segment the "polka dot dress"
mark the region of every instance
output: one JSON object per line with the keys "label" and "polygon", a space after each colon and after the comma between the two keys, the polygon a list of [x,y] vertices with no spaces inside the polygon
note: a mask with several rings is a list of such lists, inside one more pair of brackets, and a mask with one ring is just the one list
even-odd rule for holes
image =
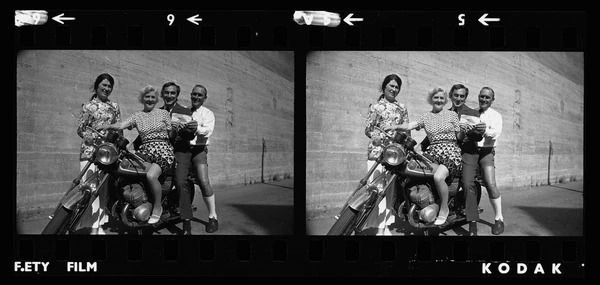
{"label": "polka dot dress", "polygon": [[420,116],[418,120],[419,128],[425,128],[426,133],[431,144],[424,152],[433,157],[436,163],[442,164],[447,167],[452,177],[458,177],[462,170],[462,160],[460,147],[458,146],[455,132],[460,131],[458,116],[454,111],[443,110],[437,113],[429,112]]}
{"label": "polka dot dress", "polygon": [[134,113],[128,121],[138,130],[142,143],[138,151],[147,157],[151,162],[159,165],[163,173],[172,167],[174,160],[173,148],[170,143],[168,133],[171,128],[171,120],[168,111],[160,109],[155,109],[149,112],[140,112]]}

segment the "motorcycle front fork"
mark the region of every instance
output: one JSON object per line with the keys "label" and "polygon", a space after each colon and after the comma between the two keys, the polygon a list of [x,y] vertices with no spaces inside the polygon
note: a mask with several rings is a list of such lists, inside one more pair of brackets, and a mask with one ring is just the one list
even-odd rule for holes
{"label": "motorcycle front fork", "polygon": [[[81,184],[81,180],[83,176],[89,168],[93,162],[91,157],[87,162],[85,166],[80,172],[77,177],[73,180],[71,185],[68,189],[63,195],[63,197],[65,196],[76,187]],[[56,207],[54,211],[53,210],[52,215],[48,216],[49,220],[50,218],[51,220],[60,207],[62,207],[62,203],[60,202],[59,202]]]}
{"label": "motorcycle front fork", "polygon": [[381,155],[369,170],[365,176],[359,181],[359,184],[353,191],[342,207],[339,214],[333,217],[338,220],[340,216],[342,211],[348,206],[348,203],[356,193],[358,191],[364,187],[367,183],[369,178],[380,164],[381,164],[382,159]]}
{"label": "motorcycle front fork", "polygon": [[368,202],[366,204],[358,218],[354,227],[354,231],[357,235],[361,233],[365,223],[367,219],[371,214],[376,205],[377,205],[382,201],[383,197],[383,196],[379,195],[375,195],[376,198],[372,199]]}
{"label": "motorcycle front fork", "polygon": [[[356,226],[355,224],[354,230],[357,234],[361,233],[365,223],[368,218],[376,207],[382,200],[385,196],[389,188],[395,185],[395,181],[397,177],[397,174],[393,174],[386,183],[385,187],[379,192],[374,192],[370,199],[366,201],[361,213],[357,219]],[[375,185],[377,182],[388,175],[388,171],[385,171],[371,182]]]}
{"label": "motorcycle front fork", "polygon": [[[74,180],[72,185],[65,195],[66,195],[71,191],[84,191],[83,196],[77,203],[72,211],[73,214],[69,222],[68,227],[70,233],[74,231],[83,215],[91,205],[91,204],[99,195],[99,191],[107,191],[107,189],[103,189],[103,187],[107,187],[106,182],[108,180],[109,174],[103,171],[98,171],[90,177],[88,177],[84,184],[74,184],[77,182],[81,182],[81,178],[84,172],[88,170],[91,163],[89,162],[81,171],[79,176]],[[80,190],[76,190],[73,188],[80,186],[90,186],[87,184],[93,180],[93,179],[97,180],[96,186],[94,191],[90,191],[90,189]],[[54,213],[58,210],[58,208],[64,206],[61,200],[58,205]],[[48,218],[52,219],[53,215]]]}

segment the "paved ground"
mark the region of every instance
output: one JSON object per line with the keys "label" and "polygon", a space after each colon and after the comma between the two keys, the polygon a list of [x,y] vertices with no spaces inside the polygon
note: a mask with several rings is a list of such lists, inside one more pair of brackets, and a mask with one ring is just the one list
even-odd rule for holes
{"label": "paved ground", "polygon": [[[505,231],[502,235],[511,236],[583,236],[583,181],[530,188],[516,189],[502,194],[503,212],[505,223]],[[215,234],[226,235],[294,235],[294,179],[288,179],[264,184],[255,184],[243,187],[215,190],[220,228]],[[493,222],[493,214],[486,191],[484,191],[480,206],[485,210],[480,215],[478,231],[481,236],[490,235]],[[204,225],[207,221],[207,212],[199,191],[197,191],[194,204],[199,209],[194,213],[193,234],[205,235]],[[335,221],[332,217],[306,220],[307,235],[325,235]],[[17,221],[17,234],[39,234],[47,223],[48,218]],[[391,230],[394,235],[422,235],[424,231],[411,229],[409,223],[397,220]],[[464,235],[468,230],[468,225],[460,225],[435,234],[451,236]],[[153,234],[177,234],[181,232],[181,223],[160,229]],[[107,234],[117,234],[117,224],[109,221]],[[373,234],[374,229],[366,229],[364,234]],[[331,213],[331,217],[338,212]]]}
{"label": "paved ground", "polygon": [[[292,235],[294,226],[294,179],[289,179],[234,188],[220,189],[214,189],[216,200],[216,207],[219,223],[219,230],[211,234],[224,235]],[[196,235],[206,235],[205,226],[208,220],[208,215],[205,204],[201,197],[201,193],[197,188],[193,204],[199,209],[194,214],[195,218],[192,223],[192,232]],[[17,234],[40,234],[48,222],[48,218],[39,218],[20,221],[17,221]],[[160,228],[153,234],[164,234],[169,235],[182,233],[182,223],[172,226]],[[107,234],[118,234],[118,222],[111,220],[107,225]],[[87,233],[82,231],[82,235]]]}
{"label": "paved ground", "polygon": [[[504,236],[582,236],[584,223],[583,198],[583,181],[578,181],[547,186],[542,186],[531,188],[515,189],[502,194],[503,214],[505,225]],[[485,211],[480,214],[480,220],[478,224],[478,236],[491,235],[491,227],[494,222],[494,214],[486,192],[484,188],[480,206]],[[306,228],[309,235],[325,235],[335,221],[332,217],[317,219],[307,220]],[[391,229],[393,235],[422,235],[424,230],[414,230],[408,223],[397,218]],[[468,231],[468,225],[461,225],[439,232],[433,232],[429,234],[444,236],[466,235]],[[373,235],[376,229],[365,229],[364,234]],[[334,212],[330,217],[338,213]]]}

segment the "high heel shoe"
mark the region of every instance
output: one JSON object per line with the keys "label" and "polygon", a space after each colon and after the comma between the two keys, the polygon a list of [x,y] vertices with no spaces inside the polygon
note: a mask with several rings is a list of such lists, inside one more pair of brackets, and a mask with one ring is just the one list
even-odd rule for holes
{"label": "high heel shoe", "polygon": [[434,225],[439,226],[446,224],[447,218],[447,217],[438,216],[434,222]]}
{"label": "high heel shoe", "polygon": [[439,213],[442,211],[438,212],[438,215],[435,221],[434,220],[434,225],[439,226],[446,224],[447,219],[448,215],[447,213],[445,216],[443,216]]}
{"label": "high heel shoe", "polygon": [[148,224],[155,224],[159,222],[160,218],[162,215],[163,209],[161,205],[160,212],[158,215],[154,214],[153,213],[148,221]]}

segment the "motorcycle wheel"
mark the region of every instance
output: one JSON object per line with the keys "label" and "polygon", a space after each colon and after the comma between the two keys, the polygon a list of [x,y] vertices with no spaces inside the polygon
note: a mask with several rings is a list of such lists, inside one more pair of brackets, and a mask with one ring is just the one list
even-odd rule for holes
{"label": "motorcycle wheel", "polygon": [[72,212],[67,210],[60,205],[54,214],[53,217],[47,225],[42,232],[42,234],[50,234],[61,235],[66,233],[68,225],[69,220]]}
{"label": "motorcycle wheel", "polygon": [[358,216],[358,212],[354,210],[347,206],[342,212],[338,220],[334,224],[327,234],[328,235],[349,235],[352,233],[354,225]]}

